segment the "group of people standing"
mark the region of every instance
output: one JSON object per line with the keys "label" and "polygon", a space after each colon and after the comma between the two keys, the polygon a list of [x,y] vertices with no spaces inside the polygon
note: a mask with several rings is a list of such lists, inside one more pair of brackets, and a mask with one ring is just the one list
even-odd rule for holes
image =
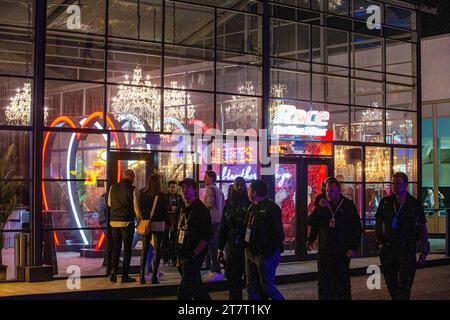
{"label": "group of people standing", "polygon": [[[178,298],[182,300],[198,299],[203,300],[211,299],[202,282],[217,281],[226,278],[229,285],[229,299],[242,301],[244,281],[250,300],[268,299],[285,300],[275,284],[275,275],[283,248],[284,237],[280,207],[268,197],[268,185],[262,180],[251,180],[248,189],[243,177],[237,177],[230,187],[227,200],[216,184],[217,177],[215,171],[206,171],[204,180],[206,191],[204,202],[199,199],[197,182],[189,177],[178,183],[170,180],[167,194],[162,192],[160,175],[155,174],[149,175],[147,186],[140,190],[133,190],[134,171],[126,170],[121,181],[110,188],[108,199],[113,242],[111,280],[116,283],[120,253],[123,242],[124,248],[122,282],[133,282],[137,280],[129,276],[129,269],[135,225],[134,221],[150,220],[150,228],[143,236],[140,282],[144,285],[148,249],[153,246],[152,274],[151,283],[158,283],[158,269],[163,247],[169,248],[170,259],[176,260],[176,265],[181,275],[181,280],[178,290]],[[313,250],[318,245],[317,261],[319,274],[318,287],[319,299],[351,299],[350,269],[350,259],[360,247],[362,229],[355,203],[342,195],[341,184],[337,179],[330,177],[323,182],[323,193],[317,197],[314,209],[307,222],[311,228],[308,239],[308,249]],[[409,299],[416,268],[416,244],[420,238],[422,251],[418,263],[423,264],[428,253],[428,239],[425,216],[421,203],[407,192],[408,178],[404,173],[395,173],[392,182],[392,195],[381,199],[376,216],[376,234],[382,268],[392,299]],[[211,271],[202,280],[201,269],[205,261]],[[181,197],[177,192],[177,184],[181,189]],[[224,267],[225,277],[221,271],[221,263]]]}

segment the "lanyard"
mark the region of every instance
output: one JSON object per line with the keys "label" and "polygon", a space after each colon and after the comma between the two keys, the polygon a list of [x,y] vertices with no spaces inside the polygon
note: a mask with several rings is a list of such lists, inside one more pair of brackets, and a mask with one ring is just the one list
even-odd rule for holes
{"label": "lanyard", "polygon": [[406,201],[406,200],[401,204],[398,210],[396,208],[396,203],[394,198],[394,202],[393,200],[395,214],[392,221],[391,226],[392,229],[396,229],[398,225],[398,217],[404,204]]}
{"label": "lanyard", "polygon": [[342,198],[339,204],[336,209],[336,210],[333,211],[331,207],[330,205],[329,207],[330,211],[332,215],[332,219],[334,219],[336,214],[338,211],[343,202],[344,198],[343,200]]}

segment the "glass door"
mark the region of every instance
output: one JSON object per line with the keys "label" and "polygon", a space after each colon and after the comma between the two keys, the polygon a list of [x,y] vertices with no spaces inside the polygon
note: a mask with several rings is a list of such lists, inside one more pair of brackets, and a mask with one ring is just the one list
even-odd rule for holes
{"label": "glass door", "polygon": [[333,172],[331,159],[326,158],[314,159],[304,159],[282,159],[276,168],[275,181],[275,202],[279,205],[282,210],[282,219],[284,234],[284,247],[283,260],[293,260],[301,258],[305,258],[308,254],[306,247],[306,243],[309,230],[307,223],[307,217],[313,212],[315,200],[321,193],[321,183]]}
{"label": "glass door", "polygon": [[[154,172],[157,165],[157,153],[141,152],[117,151],[110,151],[108,154],[107,171],[108,169],[108,191],[111,186],[121,180],[122,173],[127,169],[132,169],[135,173],[135,178],[134,185],[137,191],[146,186],[147,177]],[[140,261],[140,250],[142,246],[140,239],[136,232],[133,242],[132,260],[131,258],[130,271],[132,273],[139,273]],[[109,223],[106,230],[106,245],[103,251],[105,255],[104,263],[107,267],[107,274],[109,274],[111,265],[112,247],[112,238]],[[109,208],[108,210],[108,218],[109,216]]]}

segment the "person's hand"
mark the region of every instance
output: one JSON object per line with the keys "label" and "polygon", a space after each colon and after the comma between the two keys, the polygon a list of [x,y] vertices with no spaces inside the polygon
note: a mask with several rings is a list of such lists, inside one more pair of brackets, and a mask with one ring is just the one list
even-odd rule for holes
{"label": "person's hand", "polygon": [[322,199],[319,201],[319,205],[322,207],[329,207],[329,203],[326,199]]}
{"label": "person's hand", "polygon": [[355,251],[354,251],[350,249],[349,251],[348,249],[346,256],[348,257],[346,258],[351,258],[355,253]]}
{"label": "person's hand", "polygon": [[220,250],[218,252],[218,261],[223,265],[225,265],[224,252]]}
{"label": "person's hand", "polygon": [[425,265],[427,258],[427,253],[422,252],[419,256],[418,260],[418,264],[421,266]]}

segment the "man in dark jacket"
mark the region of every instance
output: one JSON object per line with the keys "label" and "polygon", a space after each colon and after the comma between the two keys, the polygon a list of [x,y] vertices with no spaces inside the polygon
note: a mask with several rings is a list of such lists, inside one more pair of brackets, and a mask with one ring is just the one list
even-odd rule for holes
{"label": "man in dark jacket", "polygon": [[166,229],[164,235],[162,247],[163,247],[163,259],[165,264],[169,263],[174,267],[176,263],[176,254],[175,250],[177,241],[176,237],[177,231],[177,226],[179,218],[180,211],[183,206],[183,200],[181,196],[177,191],[177,182],[173,180],[168,182],[168,194],[169,204],[167,218]]}
{"label": "man in dark jacket", "polygon": [[133,170],[128,169],[124,171],[122,179],[119,183],[113,185],[110,189],[108,200],[108,205],[110,208],[110,222],[113,244],[112,269],[110,279],[113,283],[117,281],[117,272],[122,244],[122,241],[124,246],[123,269],[123,275],[121,281],[122,283],[135,282],[136,279],[129,277],[129,270],[131,259],[132,249],[132,245],[135,229],[135,225],[134,223],[136,215],[134,208],[134,187],[133,185],[135,177]]}
{"label": "man in dark jacket", "polygon": [[426,258],[429,251],[428,240],[428,234],[426,224],[426,219],[422,205],[420,201],[416,199],[407,192],[408,182],[408,176],[402,172],[398,172],[393,175],[392,182],[392,188],[393,194],[381,200],[376,213],[376,235],[382,269],[390,295],[393,300],[409,300],[411,289],[414,280],[416,269],[416,246],[420,235],[421,248],[421,252],[418,263],[422,265],[426,262]]}
{"label": "man in dark jacket", "polygon": [[177,264],[178,268],[182,277],[178,290],[177,296],[179,300],[210,300],[210,297],[203,285],[200,272],[202,264],[207,252],[208,242],[211,237],[211,219],[209,211],[202,202],[198,199],[197,192],[197,183],[188,177],[178,184],[182,187],[182,194],[186,204],[181,213],[178,225],[177,256],[178,257]]}
{"label": "man in dark jacket", "polygon": [[268,198],[268,186],[263,180],[255,180],[250,183],[248,191],[249,200],[253,203],[249,208],[245,223],[246,228],[244,241],[246,246],[245,253],[245,268],[247,279],[247,289],[250,300],[258,300],[269,297],[274,300],[284,300],[284,298],[275,285],[275,273],[280,260],[280,256],[283,249],[283,241],[284,237],[282,225],[281,210],[277,204]]}
{"label": "man in dark jacket", "polygon": [[326,184],[325,192],[327,197],[321,201],[322,205],[316,206],[312,214],[309,216],[308,223],[312,228],[308,242],[308,247],[311,251],[314,242],[319,234],[318,272],[319,272],[318,288],[319,300],[351,300],[351,288],[349,272],[350,259],[354,253],[359,249],[362,230],[358,213],[356,208],[353,202],[342,196],[339,181],[334,178],[328,178]]}

